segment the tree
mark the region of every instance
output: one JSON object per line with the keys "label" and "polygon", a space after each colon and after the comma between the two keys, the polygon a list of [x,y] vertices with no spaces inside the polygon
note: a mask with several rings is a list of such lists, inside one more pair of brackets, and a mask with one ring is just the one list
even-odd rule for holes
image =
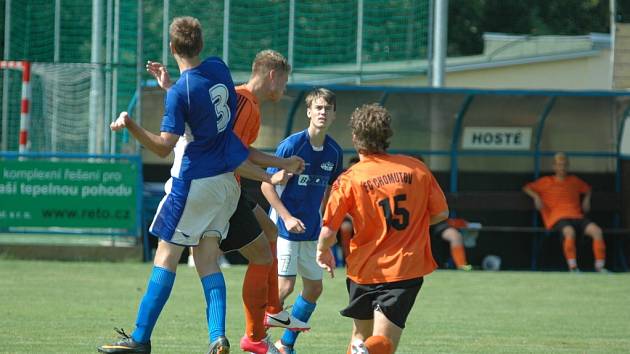
{"label": "tree", "polygon": [[[449,0],[448,56],[470,55],[481,53],[483,49],[483,32],[496,32],[516,34],[545,35],[582,35],[594,32],[609,32],[609,0],[530,0],[526,1],[510,0]],[[618,5],[618,10],[622,10],[630,20],[630,5]],[[629,3],[626,1],[618,1],[618,4]]]}

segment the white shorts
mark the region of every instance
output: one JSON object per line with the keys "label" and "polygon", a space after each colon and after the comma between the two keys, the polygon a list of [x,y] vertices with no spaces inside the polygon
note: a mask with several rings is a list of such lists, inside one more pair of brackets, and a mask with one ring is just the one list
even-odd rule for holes
{"label": "white shorts", "polygon": [[277,237],[278,275],[288,277],[299,275],[310,280],[321,280],[323,276],[323,271],[316,261],[317,241],[290,241],[281,237]]}
{"label": "white shorts", "polygon": [[177,178],[170,178],[165,185],[166,194],[161,201],[149,230],[154,235],[167,242],[184,246],[197,246],[202,237],[210,236],[214,237],[225,238],[229,229],[229,220],[236,208],[240,194],[240,188],[232,172],[211,177],[189,180],[184,180]]}

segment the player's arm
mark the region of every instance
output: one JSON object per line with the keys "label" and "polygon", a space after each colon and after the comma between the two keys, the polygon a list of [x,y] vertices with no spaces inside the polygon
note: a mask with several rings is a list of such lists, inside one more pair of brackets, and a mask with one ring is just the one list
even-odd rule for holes
{"label": "player's arm", "polygon": [[301,233],[305,232],[305,226],[301,220],[292,216],[292,215],[289,211],[285,206],[278,195],[273,185],[269,183],[263,182],[261,185],[261,190],[263,194],[269,203],[271,207],[275,209],[278,214],[283,221],[287,231],[294,233]]}
{"label": "player's arm", "polygon": [[235,172],[239,175],[246,178],[254,180],[259,181],[272,185],[283,184],[287,184],[288,179],[293,175],[284,170],[280,170],[273,174],[270,174],[247,159],[236,168]]}
{"label": "player's arm", "polygon": [[330,273],[331,277],[334,278],[335,259],[333,254],[331,248],[336,242],[336,231],[332,229],[327,226],[322,226],[318,240],[317,247],[316,260],[319,266],[323,268]]}
{"label": "player's arm", "polygon": [[582,209],[584,213],[588,213],[590,211],[591,207],[591,196],[592,194],[590,190],[589,191],[585,193],[583,198],[582,201]]}
{"label": "player's arm", "polygon": [[249,155],[248,159],[252,162],[259,166],[266,167],[274,167],[285,170],[290,173],[295,173],[300,174],[304,169],[304,160],[296,155],[285,158],[265,153],[255,148],[250,146],[249,149]]}
{"label": "player's arm", "polygon": [[161,132],[161,134],[157,135],[146,130],[131,119],[127,112],[121,112],[118,118],[114,122],[110,124],[110,129],[113,131],[119,131],[125,128],[131,133],[134,138],[138,140],[140,144],[163,158],[169,155],[179,139],[179,135],[166,132]]}
{"label": "player's arm", "polygon": [[541,199],[539,194],[537,193],[527,185],[525,185],[522,189],[524,193],[525,193],[533,199],[535,207],[537,210],[541,210],[543,208],[543,204],[542,199]]}

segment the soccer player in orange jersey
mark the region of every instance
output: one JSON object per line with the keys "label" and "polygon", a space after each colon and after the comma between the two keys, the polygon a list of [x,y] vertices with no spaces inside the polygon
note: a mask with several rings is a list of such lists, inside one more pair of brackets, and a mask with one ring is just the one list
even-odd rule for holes
{"label": "soccer player in orange jersey", "polygon": [[576,257],[576,245],[575,241],[577,233],[587,235],[593,239],[593,251],[595,258],[595,270],[599,272],[606,272],[605,265],[605,246],[601,228],[583,215],[590,210],[591,187],[577,176],[568,174],[569,160],[564,153],[560,152],[555,154],[553,162],[554,175],[542,177],[533,182],[526,184],[522,190],[533,199],[536,209],[540,211],[546,229],[558,231],[563,238],[563,251],[570,271],[578,271]]}
{"label": "soccer player in orange jersey", "polygon": [[317,263],[334,277],[335,264],[331,247],[336,241],[335,234],[347,214],[351,214],[356,232],[350,242],[350,253],[347,259],[347,287],[350,299],[349,304],[340,314],[354,320],[351,343],[348,349],[349,353],[387,354],[395,352],[408,315],[421,288],[424,276],[432,272],[436,267],[431,251],[428,226],[447,219],[448,209],[444,194],[428,168],[415,158],[402,155],[393,155],[386,152],[392,135],[391,116],[386,109],[376,104],[362,106],[354,111],[350,119],[353,143],[359,154],[361,160],[341,175],[334,183],[326,208],[317,248]]}
{"label": "soccer player in orange jersey", "polygon": [[[223,252],[238,250],[249,262],[243,285],[242,295],[246,319],[246,334],[241,338],[240,345],[242,350],[255,353],[272,353],[277,350],[266,335],[266,327],[280,327],[298,331],[309,329],[309,325],[299,320],[283,309],[279,300],[276,249],[277,229],[264,210],[243,190],[236,210],[230,220],[230,227],[227,237],[219,244]],[[277,102],[283,95],[291,68],[284,56],[274,50],[263,50],[257,54],[253,62],[250,79],[245,84],[235,87],[238,97],[236,115],[233,131],[249,149],[249,159],[260,166],[272,166],[292,172],[300,172],[304,167],[304,161],[296,156],[281,158],[261,152],[251,146],[257,138],[261,125],[260,102],[266,101]],[[168,89],[170,82],[166,69],[162,64],[150,61],[146,68],[158,81],[163,88]]]}

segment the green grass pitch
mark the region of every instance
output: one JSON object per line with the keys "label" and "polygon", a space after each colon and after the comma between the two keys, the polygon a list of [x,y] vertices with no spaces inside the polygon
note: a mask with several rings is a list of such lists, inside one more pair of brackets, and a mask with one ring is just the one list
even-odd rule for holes
{"label": "green grass pitch", "polygon": [[[630,353],[630,274],[616,274],[529,272],[472,272],[438,271],[427,278],[410,316],[397,353]],[[0,258],[0,353],[95,353],[97,346],[116,338],[112,327],[124,327],[129,333],[132,329],[138,303],[143,293],[150,270],[150,264],[130,263],[74,263],[22,261]],[[207,349],[207,335],[204,310],[205,304],[198,278],[194,270],[181,265],[172,294],[153,333],[153,353],[204,353]],[[325,278],[325,288],[311,321],[312,331],[300,335],[296,348],[300,354],[345,353],[352,322],[337,313],[347,302],[343,269],[338,269],[337,279]],[[232,343],[233,353],[239,353],[238,342],[244,330],[243,314],[240,289],[245,268],[240,265],[224,270],[228,287],[228,307],[227,334]],[[272,330],[272,336],[276,339],[282,334],[279,330]]]}

